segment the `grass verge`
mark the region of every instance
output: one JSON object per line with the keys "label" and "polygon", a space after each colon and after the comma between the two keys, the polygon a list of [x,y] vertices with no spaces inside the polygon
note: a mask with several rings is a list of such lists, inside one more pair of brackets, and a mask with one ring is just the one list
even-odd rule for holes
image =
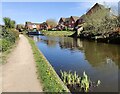
{"label": "grass verge", "polygon": [[75,32],[73,31],[41,31],[44,35],[49,36],[69,36],[73,34]]}
{"label": "grass verge", "polygon": [[43,91],[48,92],[69,92],[68,88],[65,86],[57,74],[54,70],[53,68],[41,52],[40,52],[35,43],[32,39],[27,36],[26,36],[28,39],[30,44],[31,44],[34,56],[34,58],[36,63],[38,78],[38,80],[39,78],[42,83],[43,87]]}
{"label": "grass verge", "polygon": [[[18,43],[19,39],[18,37],[16,41],[13,45],[10,46],[8,50],[4,52],[0,52],[0,64],[5,64],[7,59],[12,51],[14,50]],[[2,50],[2,45],[1,47]],[[2,40],[1,43],[2,44]]]}

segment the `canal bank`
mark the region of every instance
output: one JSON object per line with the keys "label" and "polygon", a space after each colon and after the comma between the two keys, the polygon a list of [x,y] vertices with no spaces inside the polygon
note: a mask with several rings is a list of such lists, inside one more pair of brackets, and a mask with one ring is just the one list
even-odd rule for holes
{"label": "canal bank", "polygon": [[77,34],[78,32],[77,30],[75,33],[69,36],[70,37],[83,39],[88,40],[94,41],[100,43],[98,42],[102,43],[106,43],[115,44],[120,44],[120,33],[119,32],[115,32],[101,33],[94,33],[86,31],[82,31],[81,33],[79,32],[81,34]]}
{"label": "canal bank", "polygon": [[75,32],[73,31],[42,31],[40,32],[46,36],[61,36],[59,37],[64,36],[69,36],[73,34]]}
{"label": "canal bank", "polygon": [[44,56],[37,47],[33,39],[30,38],[26,36],[28,39],[30,44],[31,44],[34,56],[34,57],[36,64],[37,71],[38,77],[42,83],[43,85],[43,91],[46,92],[70,92],[68,89],[63,83],[57,74],[54,70],[53,68]]}

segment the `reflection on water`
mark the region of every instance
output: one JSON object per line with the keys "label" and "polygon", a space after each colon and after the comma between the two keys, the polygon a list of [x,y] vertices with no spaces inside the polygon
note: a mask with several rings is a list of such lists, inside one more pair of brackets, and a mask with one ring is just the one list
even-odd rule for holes
{"label": "reflection on water", "polygon": [[100,87],[95,88],[93,91],[103,91],[101,92],[107,91],[111,92],[116,91],[118,91],[118,72],[120,69],[120,63],[119,65],[120,59],[120,46],[118,45],[107,44],[101,43],[89,42],[84,40],[84,41],[79,39],[75,39],[67,37],[57,37],[39,36],[35,36],[33,37],[36,42],[38,47],[42,52],[54,68],[59,75],[60,70],[67,71],[71,70],[72,72],[76,71],[77,73],[77,74],[81,75],[83,71],[87,71],[85,72],[90,76],[93,81],[98,81],[96,80],[100,79],[102,83]]}

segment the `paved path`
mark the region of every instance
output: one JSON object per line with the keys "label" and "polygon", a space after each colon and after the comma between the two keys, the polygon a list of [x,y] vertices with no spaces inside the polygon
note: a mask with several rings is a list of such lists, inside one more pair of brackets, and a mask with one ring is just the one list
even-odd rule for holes
{"label": "paved path", "polygon": [[2,65],[2,91],[5,92],[41,92],[42,90],[42,88],[38,79],[37,78],[36,70],[35,66],[35,62],[33,56],[31,47],[26,37],[22,35],[19,35],[20,39],[17,46],[11,54],[7,61],[8,62],[4,65]]}

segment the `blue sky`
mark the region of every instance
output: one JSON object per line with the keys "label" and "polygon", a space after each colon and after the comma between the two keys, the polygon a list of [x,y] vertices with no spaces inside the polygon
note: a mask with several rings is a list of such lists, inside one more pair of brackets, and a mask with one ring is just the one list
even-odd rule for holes
{"label": "blue sky", "polygon": [[[80,16],[85,13],[86,13],[87,10],[92,7],[95,3],[96,2],[2,2],[2,17],[9,17],[14,20],[15,20],[17,24],[24,24],[26,20],[27,21],[36,22],[40,23],[46,21],[48,19],[54,19],[58,21],[60,17],[65,17],[76,16]],[[3,24],[2,20],[1,22],[0,20],[0,24]]]}

